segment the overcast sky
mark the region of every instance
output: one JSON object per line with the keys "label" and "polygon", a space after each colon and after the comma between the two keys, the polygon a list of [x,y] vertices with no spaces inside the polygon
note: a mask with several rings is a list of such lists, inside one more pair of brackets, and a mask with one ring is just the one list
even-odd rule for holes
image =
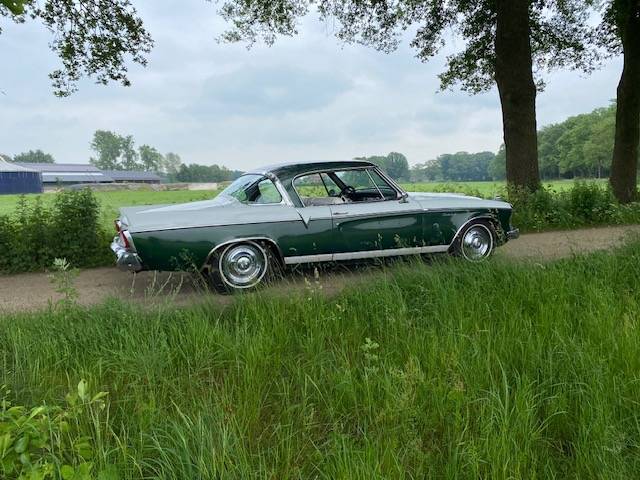
{"label": "overcast sky", "polygon": [[[243,45],[218,44],[215,40],[226,26],[217,15],[215,4],[203,1],[186,2],[177,9],[175,0],[134,1],[156,43],[147,68],[132,66],[129,73],[134,86],[127,88],[115,84],[104,87],[84,80],[78,92],[68,98],[54,98],[47,74],[57,66],[57,58],[48,50],[49,33],[35,22],[16,26],[3,18],[0,39],[0,152],[12,155],[37,147],[54,155],[58,163],[81,163],[89,161],[91,136],[97,128],[133,135],[138,145],[148,143],[163,152],[177,152],[186,163],[219,164],[238,170],[284,161],[335,160],[398,151],[404,153],[412,164],[422,162],[446,152],[496,150],[502,142],[500,110],[496,91],[474,96],[458,91],[439,92],[437,74],[443,70],[444,59],[439,56],[426,65],[418,62],[406,41],[396,53],[388,55],[361,46],[343,46],[334,38],[331,29],[311,16],[304,20],[298,37],[280,39],[273,47],[257,46],[248,51]],[[622,62],[618,58],[590,76],[564,71],[547,76],[547,89],[537,97],[539,127],[607,104],[614,96]]]}

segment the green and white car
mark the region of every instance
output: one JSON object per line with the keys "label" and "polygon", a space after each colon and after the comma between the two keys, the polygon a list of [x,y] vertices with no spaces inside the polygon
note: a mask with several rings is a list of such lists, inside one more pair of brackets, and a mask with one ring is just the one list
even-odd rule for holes
{"label": "green and white car", "polygon": [[226,291],[255,287],[275,269],[303,263],[344,261],[394,256],[442,253],[458,255],[470,261],[486,259],[496,247],[519,235],[510,223],[512,208],[508,203],[457,194],[407,193],[375,165],[365,161],[343,161],[287,164],[263,168],[242,175],[214,199],[182,204],[122,208],[120,218],[116,222],[118,233],[111,246],[120,268],[131,271],[150,270],[184,270],[196,268],[202,272],[217,290]]}

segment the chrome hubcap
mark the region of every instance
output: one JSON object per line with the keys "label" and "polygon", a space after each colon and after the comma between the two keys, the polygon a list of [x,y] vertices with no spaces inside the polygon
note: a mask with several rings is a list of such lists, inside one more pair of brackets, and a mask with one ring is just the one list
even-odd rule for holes
{"label": "chrome hubcap", "polygon": [[253,286],[261,280],[266,270],[266,258],[263,251],[259,246],[252,244],[243,244],[230,247],[225,251],[220,260],[220,272],[224,281],[229,285],[235,288],[248,288]]}
{"label": "chrome hubcap", "polygon": [[487,227],[483,225],[476,225],[467,230],[462,240],[462,253],[465,258],[472,261],[480,260],[486,257],[490,254],[493,247],[493,239],[491,233]]}

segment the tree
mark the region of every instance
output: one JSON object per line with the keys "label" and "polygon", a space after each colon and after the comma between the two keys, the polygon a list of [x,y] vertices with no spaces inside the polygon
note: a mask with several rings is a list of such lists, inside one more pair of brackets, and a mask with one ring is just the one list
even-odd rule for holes
{"label": "tree", "polygon": [[55,159],[51,154],[45,153],[41,150],[37,149],[15,155],[13,161],[20,163],[49,163],[51,164],[55,163]]}
{"label": "tree", "polygon": [[125,170],[137,170],[141,168],[140,164],[138,162],[138,153],[135,149],[135,142],[131,134],[126,136],[119,136],[120,146],[120,155],[121,159],[119,165],[116,167]]}
{"label": "tree", "polygon": [[260,39],[271,45],[278,35],[296,35],[298,18],[308,13],[313,3],[322,19],[337,19],[337,38],[347,42],[358,42],[388,53],[397,47],[402,32],[414,26],[416,33],[411,45],[417,49],[419,60],[427,61],[443,48],[445,31],[452,29],[465,42],[463,50],[448,57],[446,70],[440,77],[443,89],[460,82],[463,89],[475,94],[497,84],[502,106],[507,178],[510,183],[533,190],[539,187],[537,160],[534,65],[537,71],[564,66],[589,69],[594,58],[586,48],[590,31],[586,21],[589,10],[596,0],[426,0],[422,1],[400,0],[386,2],[357,0],[320,0],[316,2],[300,0],[226,0],[221,9],[222,16],[233,24],[232,29],[221,36],[224,40],[232,42],[246,40],[251,44]]}
{"label": "tree", "polygon": [[178,172],[182,163],[181,157],[175,153],[169,152],[164,155],[162,164],[160,170],[167,175],[170,179],[174,179]]}
{"label": "tree", "polygon": [[640,135],[640,0],[610,0],[607,4],[600,31],[600,42],[614,54],[622,51],[624,64],[617,90],[617,104],[615,130],[615,139],[611,169],[610,183],[614,194],[621,203],[633,202],[637,195],[637,172]]}
{"label": "tree", "polygon": [[97,154],[97,158],[91,158],[90,163],[103,170],[114,170],[119,169],[119,159],[121,152],[122,144],[122,140],[120,136],[111,131],[97,130],[90,145],[91,149]]}
{"label": "tree", "polygon": [[363,160],[371,162],[378,166],[392,178],[396,180],[409,178],[409,165],[407,159],[403,154],[396,152],[391,152],[386,156],[380,156],[380,155],[368,157],[356,157],[356,160]]}
{"label": "tree", "polygon": [[491,178],[489,171],[490,165],[495,156],[492,152],[485,151],[476,153],[460,152],[453,154],[443,154],[421,165],[416,165],[412,170],[412,179],[447,181],[485,181]]}
{"label": "tree", "polygon": [[142,145],[139,149],[139,155],[142,168],[147,171],[159,171],[164,159],[157,149],[148,145]]}
{"label": "tree", "polygon": [[223,166],[213,165],[209,166],[194,164],[181,164],[175,179],[179,182],[219,182],[233,180],[240,176],[242,172],[236,171],[232,171]]}
{"label": "tree", "polygon": [[48,0],[37,2],[30,0],[0,0],[0,16],[9,17],[19,24],[31,20],[39,20],[52,32],[53,38],[50,47],[58,56],[62,65],[49,75],[56,95],[67,96],[76,90],[77,81],[84,76],[94,77],[98,83],[105,84],[112,80],[126,86],[130,84],[127,74],[127,59],[144,66],[147,62],[145,55],[150,52],[153,42],[129,0]]}

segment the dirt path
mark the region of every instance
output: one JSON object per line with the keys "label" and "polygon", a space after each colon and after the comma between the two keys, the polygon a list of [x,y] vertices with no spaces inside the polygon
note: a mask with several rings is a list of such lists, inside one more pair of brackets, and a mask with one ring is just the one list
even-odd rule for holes
{"label": "dirt path", "polygon": [[[109,297],[133,298],[139,301],[152,303],[169,300],[173,303],[186,304],[211,295],[200,290],[189,275],[147,272],[143,272],[135,276],[112,268],[99,268],[81,271],[75,283],[78,290],[80,303],[87,305],[98,303]],[[640,225],[550,232],[523,235],[518,240],[510,242],[498,250],[497,256],[519,259],[532,259],[551,260],[569,256],[574,253],[579,253],[612,248],[623,243],[626,238],[635,235],[640,235]],[[0,311],[11,312],[43,308],[60,298],[52,286],[48,275],[41,273],[29,273],[16,275],[0,276]],[[324,275],[321,282],[326,290],[333,291],[339,290],[356,278],[362,278],[363,273],[353,269],[340,269]],[[287,287],[304,288],[305,284],[303,276],[291,276],[287,281]],[[229,297],[217,295],[215,300],[222,303],[229,302]],[[278,284],[270,288],[278,289]]]}

